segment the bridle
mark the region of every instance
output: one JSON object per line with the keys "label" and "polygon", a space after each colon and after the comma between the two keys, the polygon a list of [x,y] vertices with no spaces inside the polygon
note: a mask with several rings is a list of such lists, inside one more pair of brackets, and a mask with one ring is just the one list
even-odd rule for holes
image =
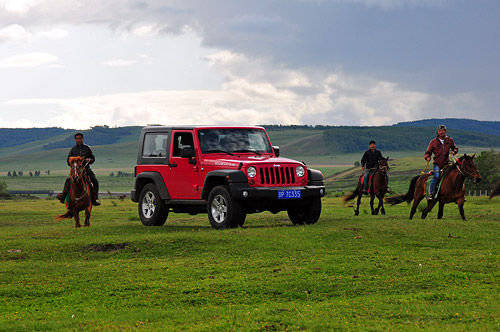
{"label": "bridle", "polygon": [[387,165],[380,165],[380,161],[379,159],[378,168],[384,175],[388,172],[389,166]]}
{"label": "bridle", "polygon": [[[85,161],[80,167],[77,162],[76,163],[75,161],[71,167],[71,175],[70,177],[73,183],[79,183],[80,179],[84,180],[84,193],[79,197],[75,197],[73,200],[78,201],[82,199],[88,195],[87,185],[86,184],[84,178],[83,170],[84,170],[88,163]],[[74,175],[74,174],[76,174],[76,180]]]}
{"label": "bridle", "polygon": [[[477,169],[472,173],[468,172],[465,168],[465,166],[466,166],[464,162],[459,160],[459,159],[454,160],[456,161],[457,168],[462,175],[468,178],[473,179],[474,179],[474,175],[479,174],[478,170]],[[462,169],[460,168],[462,165]]]}

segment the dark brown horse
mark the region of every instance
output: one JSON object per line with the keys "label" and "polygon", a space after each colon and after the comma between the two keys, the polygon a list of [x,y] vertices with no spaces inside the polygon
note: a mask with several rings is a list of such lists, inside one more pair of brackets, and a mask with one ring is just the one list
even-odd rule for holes
{"label": "dark brown horse", "polygon": [[74,217],[75,221],[75,228],[81,227],[79,215],[79,211],[85,210],[85,222],[84,226],[90,227],[90,220],[92,207],[91,198],[91,192],[90,183],[87,178],[86,171],[83,158],[78,156],[79,157],[69,157],[69,163],[71,168],[70,173],[71,188],[69,192],[69,204],[67,213],[56,217],[57,220],[69,219]]}
{"label": "dark brown horse", "polygon": [[495,187],[490,194],[489,198],[490,200],[494,197],[498,195],[500,195],[500,182],[497,182],[495,186]]}
{"label": "dark brown horse", "polygon": [[[475,154],[471,156],[464,155],[457,159],[456,163],[447,170],[447,174],[442,181],[437,199],[433,199],[428,201],[427,207],[423,210],[421,218],[425,219],[427,215],[432,209],[436,203],[439,203],[438,220],[443,217],[444,204],[455,202],[458,206],[462,219],[467,220],[464,213],[465,193],[465,189],[464,182],[466,178],[472,179],[474,183],[478,183],[482,179],[474,162]],[[387,198],[385,202],[393,205],[405,202],[410,203],[413,199],[413,205],[410,214],[410,219],[412,219],[420,202],[426,195],[426,187],[428,178],[432,175],[430,172],[413,178],[410,184],[409,190],[406,194]]]}
{"label": "dark brown horse", "polygon": [[[383,204],[384,196],[387,191],[387,173],[389,168],[388,163],[389,157],[379,160],[378,166],[375,172],[372,176],[370,188],[370,204],[372,215],[378,215],[380,209],[381,214],[385,216],[385,210]],[[344,203],[353,199],[357,196],[357,206],[355,210],[355,216],[359,215],[359,207],[363,193],[362,186],[363,186],[362,181],[364,174],[359,177],[357,186],[354,192],[344,197]],[[377,197],[379,201],[378,207],[374,210],[374,198]]]}

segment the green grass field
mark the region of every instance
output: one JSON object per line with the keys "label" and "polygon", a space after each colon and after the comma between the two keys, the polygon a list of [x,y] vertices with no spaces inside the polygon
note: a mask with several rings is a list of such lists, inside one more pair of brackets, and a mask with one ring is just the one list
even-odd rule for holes
{"label": "green grass field", "polygon": [[444,220],[438,221],[434,210],[427,220],[408,221],[409,208],[405,205],[387,208],[388,216],[370,216],[366,198],[359,217],[354,217],[352,208],[344,206],[339,198],[326,198],[323,202],[323,214],[318,224],[309,226],[293,226],[284,213],[249,215],[244,228],[220,231],[211,230],[206,216],[171,215],[164,227],[143,227],[138,219],[136,204],[129,201],[107,200],[94,211],[91,228],[74,229],[72,221],[55,222],[52,217],[63,212],[63,206],[54,200],[16,201],[0,201],[0,330],[122,330],[126,329],[167,330],[250,330],[254,331],[299,330],[430,330],[471,331],[499,329],[499,264],[500,210],[499,199],[469,198],[465,208],[469,221],[461,221],[455,204],[446,205]]}

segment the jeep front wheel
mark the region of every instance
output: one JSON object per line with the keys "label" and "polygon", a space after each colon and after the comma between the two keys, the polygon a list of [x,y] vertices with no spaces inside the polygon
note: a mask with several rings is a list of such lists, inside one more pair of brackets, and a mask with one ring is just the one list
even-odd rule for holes
{"label": "jeep front wheel", "polygon": [[207,209],[210,223],[212,227],[216,229],[231,228],[236,227],[244,222],[244,214],[240,203],[232,198],[230,194],[228,186],[217,186],[210,192],[207,203]]}
{"label": "jeep front wheel", "polygon": [[315,224],[320,217],[321,213],[321,198],[317,197],[310,200],[305,201],[304,204],[299,204],[295,206],[288,208],[287,211],[289,217],[293,224],[297,225],[308,224]]}
{"label": "jeep front wheel", "polygon": [[165,222],[168,216],[168,209],[165,204],[161,199],[157,190],[154,184],[150,183],[145,185],[141,192],[138,205],[139,215],[142,223],[146,226],[162,226]]}

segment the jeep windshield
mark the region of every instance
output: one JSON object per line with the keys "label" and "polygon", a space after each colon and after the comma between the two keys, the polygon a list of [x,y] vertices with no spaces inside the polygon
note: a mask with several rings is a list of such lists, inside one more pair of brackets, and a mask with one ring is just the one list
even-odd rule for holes
{"label": "jeep windshield", "polygon": [[264,130],[258,129],[252,129],[223,128],[219,129],[204,129],[197,131],[202,153],[225,153],[229,154],[236,153],[254,153],[258,155],[265,153],[272,153],[272,149],[266,134]]}

